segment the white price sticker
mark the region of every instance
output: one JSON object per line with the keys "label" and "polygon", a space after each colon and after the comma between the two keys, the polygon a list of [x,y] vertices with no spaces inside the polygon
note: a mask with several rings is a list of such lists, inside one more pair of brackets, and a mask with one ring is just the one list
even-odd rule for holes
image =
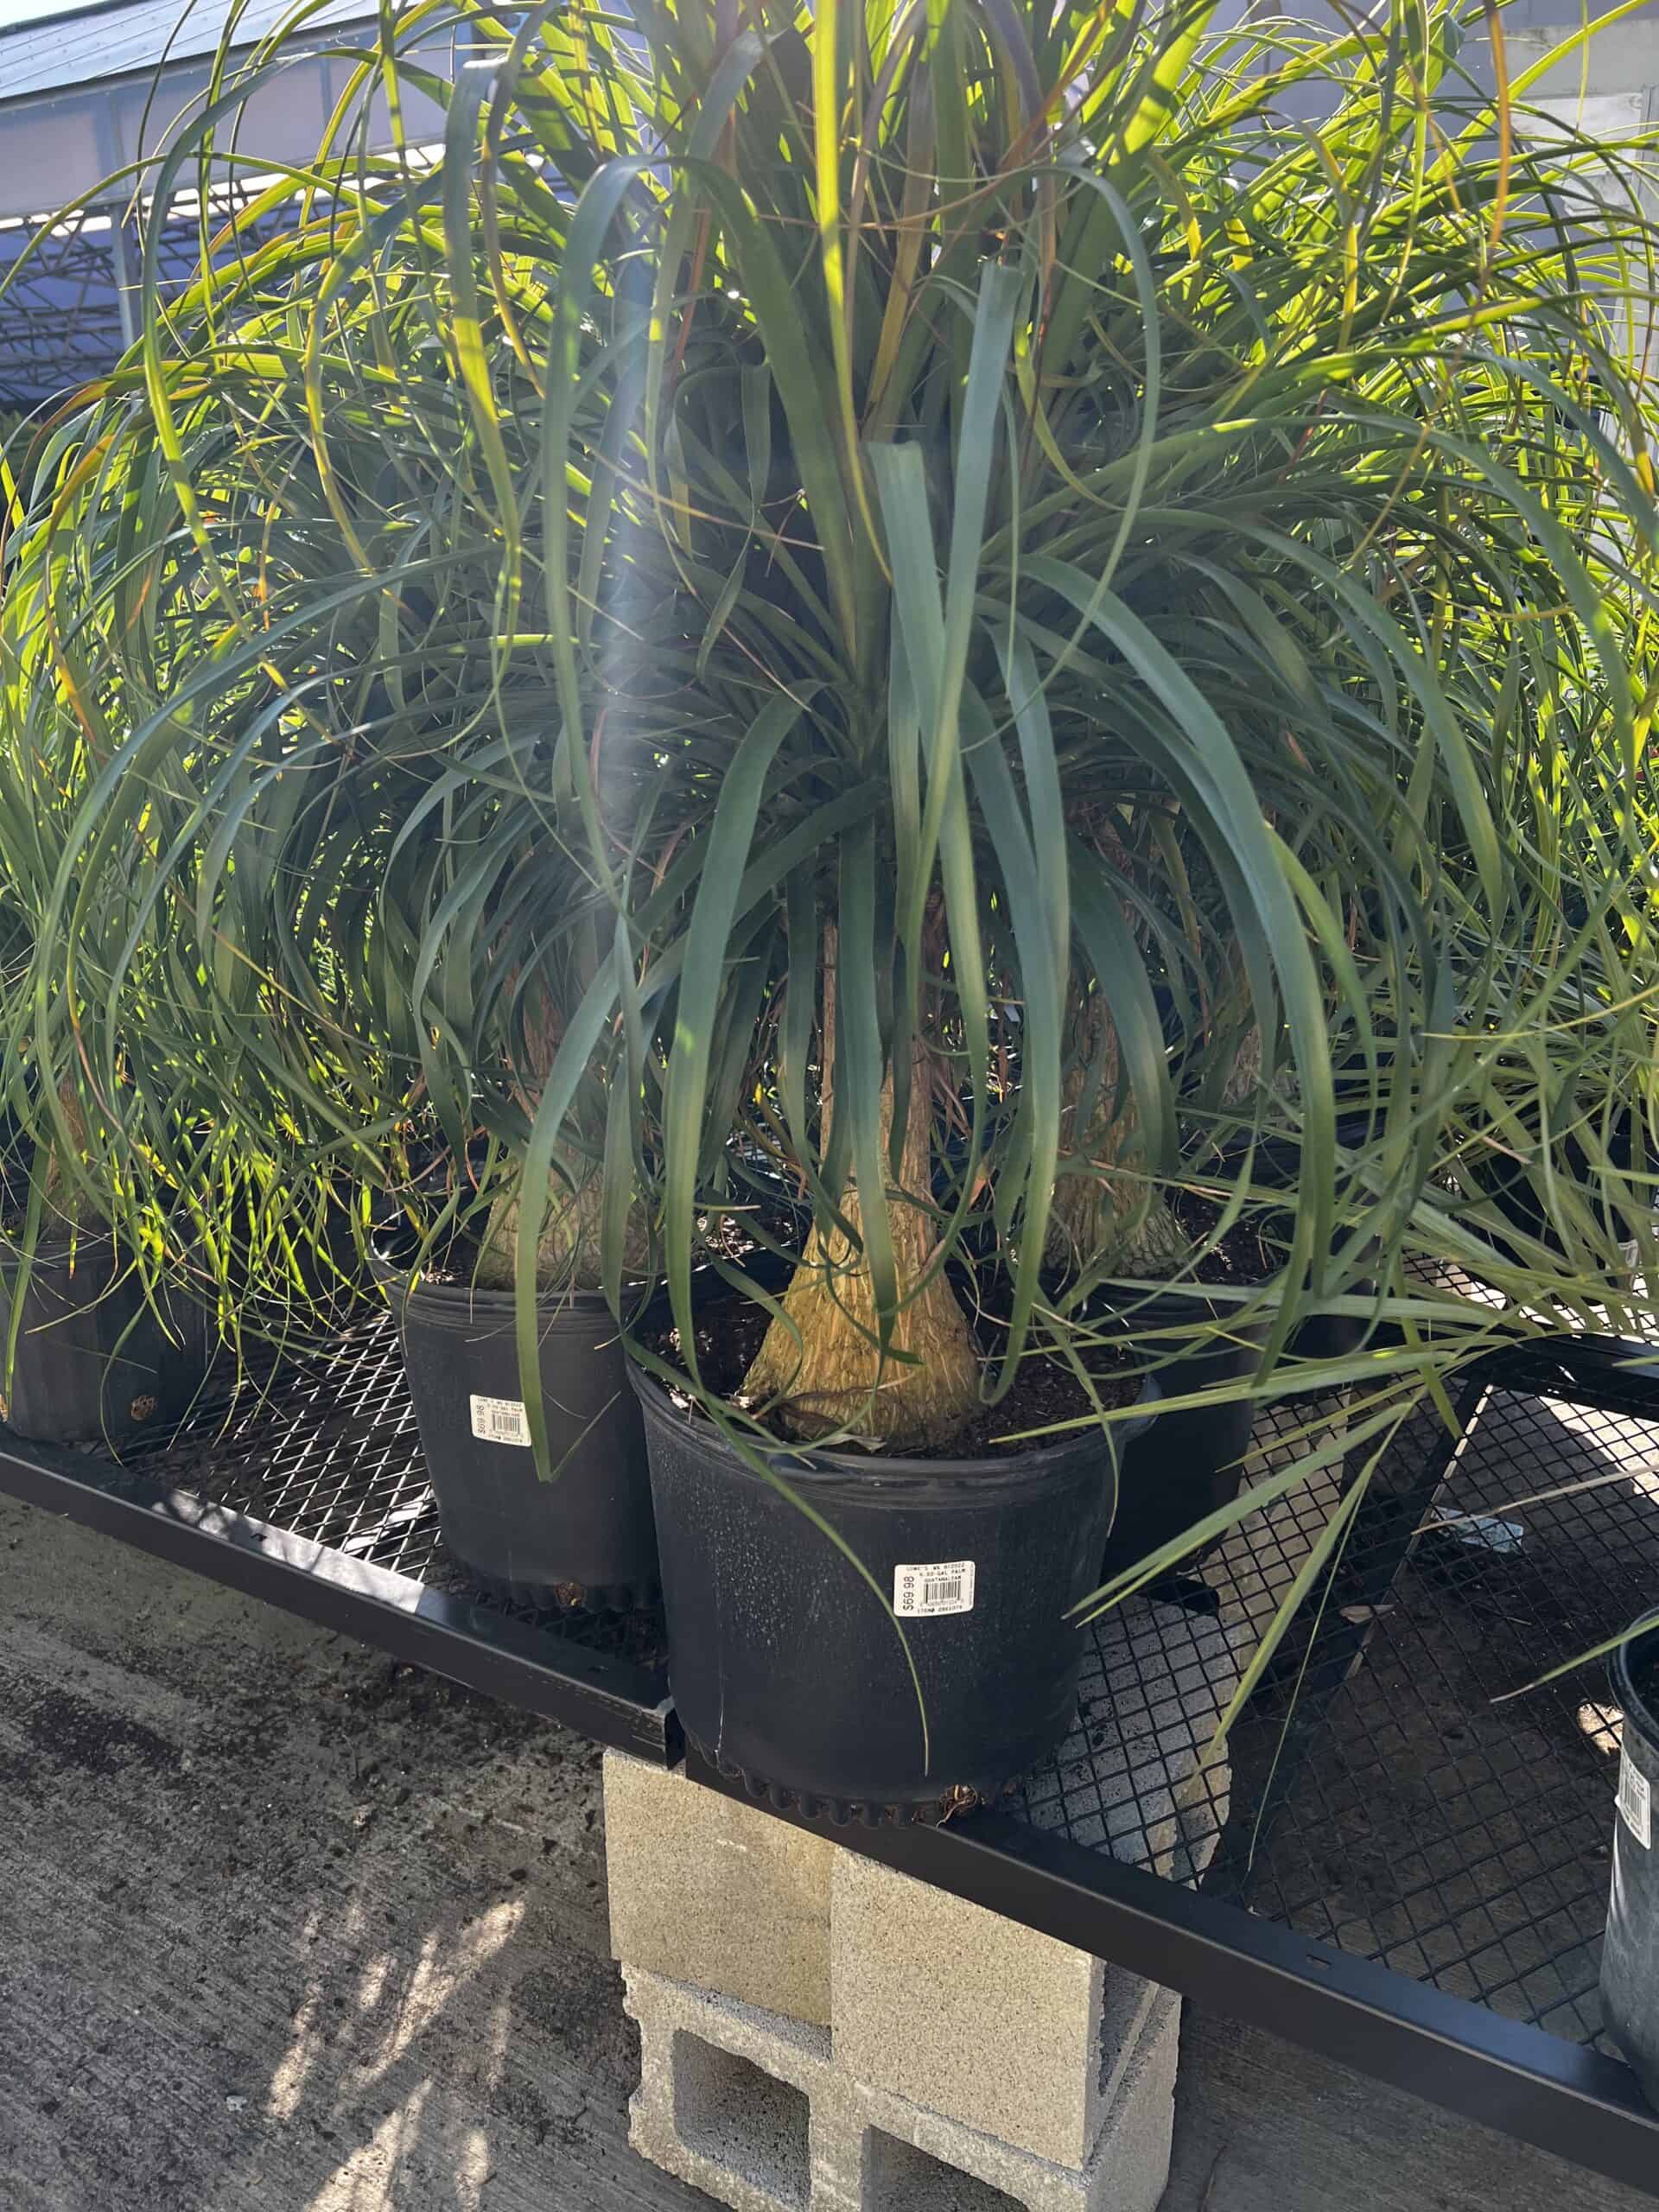
{"label": "white price sticker", "polygon": [[473,1395],[470,1399],[472,1431],[474,1437],[501,1445],[530,1447],[531,1440],[524,1402]]}
{"label": "white price sticker", "polygon": [[893,1611],[899,1618],[942,1616],[972,1611],[975,1601],[976,1565],[971,1560],[928,1564],[900,1564],[894,1568]]}
{"label": "white price sticker", "polygon": [[1626,1750],[1622,1752],[1618,1802],[1618,1811],[1635,1840],[1645,1849],[1651,1849],[1651,1787],[1649,1780],[1637,1770]]}

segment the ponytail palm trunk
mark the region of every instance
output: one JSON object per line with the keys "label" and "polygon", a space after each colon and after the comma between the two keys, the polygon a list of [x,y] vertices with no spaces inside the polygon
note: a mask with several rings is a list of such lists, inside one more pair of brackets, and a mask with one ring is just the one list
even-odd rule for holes
{"label": "ponytail palm trunk", "polygon": [[1121,1096],[1121,1060],[1103,992],[1093,987],[1077,991],[1072,1025],[1073,1056],[1063,1077],[1061,1141],[1068,1169],[1056,1182],[1049,1224],[1048,1258],[1055,1270],[1072,1280],[1113,1274],[1158,1275],[1179,1264],[1189,1242],[1159,1180],[1148,1172],[1132,1107]]}
{"label": "ponytail palm trunk", "polygon": [[[937,1260],[938,1235],[933,1224],[929,1064],[918,1039],[914,1043],[904,1128],[895,1145],[894,1084],[890,1072],[882,1085],[878,1125],[882,1158],[897,1160],[893,1183],[880,1194],[890,1224],[897,1316],[885,1332],[863,1238],[864,1212],[855,1182],[836,1192],[836,1218],[826,1226],[815,1221],[782,1304],[743,1382],[743,1397],[793,1434],[805,1439],[851,1430],[893,1447],[944,1446],[979,1407],[980,1362],[966,1317]],[[834,1113],[836,940],[832,931],[825,941],[821,1110],[826,1127]]]}

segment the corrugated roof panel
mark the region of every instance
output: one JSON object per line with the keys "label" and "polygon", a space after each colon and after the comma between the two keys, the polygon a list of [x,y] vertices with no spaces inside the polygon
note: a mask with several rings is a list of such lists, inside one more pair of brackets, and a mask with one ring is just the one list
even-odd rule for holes
{"label": "corrugated roof panel", "polygon": [[[0,105],[122,76],[153,71],[161,61],[201,58],[216,51],[231,10],[229,0],[198,0],[187,10],[183,0],[124,0],[124,4],[27,22],[0,31]],[[252,0],[237,22],[238,46],[253,44],[284,18],[292,0]],[[307,29],[309,43],[322,27],[361,21],[373,13],[363,0],[335,0],[335,3],[308,20]]]}
{"label": "corrugated roof panel", "polygon": [[[126,67],[138,46],[110,41],[104,54],[119,57],[103,76],[0,101],[0,220],[18,217],[35,222],[86,197],[119,203],[154,179],[159,156],[200,114],[213,67],[211,50],[175,53],[158,73],[152,48],[145,67]],[[284,50],[283,66],[267,75],[240,107],[235,134],[235,172],[308,160],[315,152],[326,124],[353,79],[356,66],[334,50],[358,51],[374,36],[373,23],[363,16],[364,0],[338,0],[321,36],[304,35]],[[423,17],[416,37],[422,61],[442,75],[454,69],[454,25],[445,19]],[[363,94],[353,124],[377,149],[391,143],[383,96]],[[417,92],[405,99],[403,119],[411,133],[441,134],[440,110]],[[276,17],[283,0],[264,0],[237,24],[238,39]],[[222,181],[233,174],[226,138],[218,149]],[[174,0],[142,0],[146,12],[157,19]],[[211,18],[202,17],[197,44],[207,48]],[[12,38],[0,37],[0,68]]]}

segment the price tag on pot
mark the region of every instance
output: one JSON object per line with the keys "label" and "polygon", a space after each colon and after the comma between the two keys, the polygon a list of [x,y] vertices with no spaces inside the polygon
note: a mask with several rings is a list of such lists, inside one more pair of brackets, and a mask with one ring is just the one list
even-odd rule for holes
{"label": "price tag on pot", "polygon": [[972,1611],[975,1601],[976,1564],[971,1560],[928,1564],[900,1564],[894,1568],[893,1611],[899,1617],[930,1617]]}
{"label": "price tag on pot", "polygon": [[473,1395],[470,1400],[472,1432],[475,1437],[498,1444],[527,1447],[532,1444],[524,1402]]}
{"label": "price tag on pot", "polygon": [[1622,1751],[1618,1802],[1619,1812],[1632,1835],[1643,1847],[1651,1849],[1651,1785],[1632,1764],[1628,1749]]}

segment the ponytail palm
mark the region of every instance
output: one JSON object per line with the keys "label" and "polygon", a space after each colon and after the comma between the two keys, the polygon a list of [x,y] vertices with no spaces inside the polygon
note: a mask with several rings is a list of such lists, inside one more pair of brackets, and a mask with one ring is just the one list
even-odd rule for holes
{"label": "ponytail palm", "polygon": [[[1408,1261],[1467,1257],[1483,1218],[1462,1172],[1491,1131],[1547,1147],[1619,1069],[1650,1090],[1650,405],[1618,335],[1653,289],[1649,220],[1605,188],[1607,150],[1522,138],[1459,72],[1457,12],[1402,4],[1358,34],[1214,33],[1207,7],[1140,12],[992,0],[787,10],[682,4],[503,12],[462,3],[474,56],[453,86],[429,81],[411,55],[429,7],[385,18],[357,92],[418,84],[446,108],[439,158],[363,153],[346,121],[309,171],[272,186],[178,302],[147,290],[144,341],[103,391],[14,538],[13,567],[72,573],[110,745],[53,882],[53,927],[103,916],[98,995],[45,944],[16,1060],[60,1016],[92,1032],[175,941],[194,1103],[216,1128],[286,1116],[303,1152],[378,1173],[423,1116],[447,1140],[459,1202],[512,1242],[528,1374],[538,1281],[602,1282],[620,1313],[656,1243],[694,1381],[693,1261],[762,1157],[811,1205],[812,1226],[744,1396],[750,1418],[794,1433],[941,1443],[1102,1281],[1186,1278],[1192,1252],[1163,1194],[1199,1167],[1227,1222],[1253,1202],[1251,1138],[1290,1134],[1300,1180],[1279,1268],[1255,1292],[1275,1357],[1307,1306],[1376,1277],[1411,1311]],[[1563,1199],[1556,1244],[1521,1254],[1505,1283],[1517,1306],[1585,1303],[1620,1263],[1606,1223]],[[160,198],[228,145],[236,92],[163,165]],[[983,1372],[951,1276],[968,1256],[1002,1320]],[[73,693],[78,662],[54,648],[49,688]],[[479,1197],[462,1162],[491,1140]],[[1243,1135],[1242,1170],[1205,1147]]]}

